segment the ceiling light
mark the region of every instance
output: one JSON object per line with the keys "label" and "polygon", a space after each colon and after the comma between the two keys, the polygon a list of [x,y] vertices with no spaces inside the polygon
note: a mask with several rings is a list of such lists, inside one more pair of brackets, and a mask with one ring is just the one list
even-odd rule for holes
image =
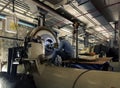
{"label": "ceiling light", "polygon": [[104,31],[104,29],[100,27],[98,27],[94,29],[98,32]]}
{"label": "ceiling light", "polygon": [[74,8],[69,5],[64,5],[64,9],[70,13],[71,14],[75,16],[80,15],[80,13],[74,9]]}
{"label": "ceiling light", "polygon": [[59,29],[69,33],[73,33],[71,31],[66,28],[63,28]]}

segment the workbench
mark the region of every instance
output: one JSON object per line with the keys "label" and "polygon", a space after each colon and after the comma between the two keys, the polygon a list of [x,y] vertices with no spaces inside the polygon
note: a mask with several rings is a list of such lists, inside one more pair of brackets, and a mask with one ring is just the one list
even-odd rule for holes
{"label": "workbench", "polygon": [[63,66],[71,67],[76,68],[90,69],[93,70],[102,70],[103,68],[107,70],[107,69],[109,65],[109,63],[112,59],[112,57],[101,57],[103,58],[99,58],[94,60],[87,60],[79,58],[79,59],[65,60],[61,62],[63,62]]}
{"label": "workbench", "polygon": [[112,59],[112,57],[102,57],[104,58],[99,58],[95,60],[85,60],[87,61],[83,60],[77,62],[79,63],[90,64],[103,64],[107,62],[110,62]]}

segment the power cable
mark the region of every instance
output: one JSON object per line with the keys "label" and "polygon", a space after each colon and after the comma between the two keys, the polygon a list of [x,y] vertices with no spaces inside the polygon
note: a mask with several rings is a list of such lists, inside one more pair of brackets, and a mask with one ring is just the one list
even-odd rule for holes
{"label": "power cable", "polygon": [[85,71],[78,75],[78,76],[75,80],[73,84],[72,88],[75,88],[75,86],[79,78],[86,73],[92,70],[87,70]]}
{"label": "power cable", "polygon": [[[14,15],[15,11],[15,1],[17,0],[12,0],[13,8],[12,7],[13,17],[14,24],[16,31],[16,38],[18,38],[19,37],[18,32],[18,28],[17,25],[18,27],[17,23],[17,19],[15,13]],[[16,43],[17,48],[19,45],[17,40],[15,41]]]}

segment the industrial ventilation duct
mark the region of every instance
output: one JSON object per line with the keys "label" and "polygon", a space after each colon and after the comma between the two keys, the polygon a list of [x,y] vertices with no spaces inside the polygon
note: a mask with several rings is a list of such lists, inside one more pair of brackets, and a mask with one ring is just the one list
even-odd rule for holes
{"label": "industrial ventilation duct", "polygon": [[55,9],[59,8],[61,5],[64,5],[74,0],[38,0],[44,2],[46,4],[51,7]]}

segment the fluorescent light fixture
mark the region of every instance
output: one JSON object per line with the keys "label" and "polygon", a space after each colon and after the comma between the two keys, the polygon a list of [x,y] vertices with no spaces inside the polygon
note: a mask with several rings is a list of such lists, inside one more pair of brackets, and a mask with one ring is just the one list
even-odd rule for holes
{"label": "fluorescent light fixture", "polygon": [[59,30],[65,31],[63,32],[73,33],[67,29],[62,28]]}
{"label": "fluorescent light fixture", "polygon": [[94,29],[99,32],[104,31],[104,29],[100,27],[98,27]]}
{"label": "fluorescent light fixture", "polygon": [[71,14],[75,16],[81,15],[80,14],[80,13],[74,9],[74,8],[69,5],[64,5],[64,9],[70,13]]}
{"label": "fluorescent light fixture", "polygon": [[94,29],[88,29],[85,31],[90,33],[91,33],[91,34],[95,32]]}
{"label": "fluorescent light fixture", "polygon": [[[0,5],[6,6],[5,5],[5,4],[1,2],[0,1]],[[5,0],[3,0],[3,1],[4,1]]]}
{"label": "fluorescent light fixture", "polygon": [[[61,35],[73,36],[72,35],[72,31],[69,29],[65,27],[60,29],[61,31],[60,30]],[[84,38],[82,37],[77,37],[81,40],[84,40]]]}
{"label": "fluorescent light fixture", "polygon": [[86,17],[82,16],[81,16],[77,18],[87,24],[87,27],[96,26],[94,24],[89,21]]}
{"label": "fluorescent light fixture", "polygon": [[99,21],[94,18],[93,17],[91,14],[86,14],[86,16],[87,16],[92,20],[98,25],[102,25],[101,24]]}
{"label": "fluorescent light fixture", "polygon": [[[80,9],[82,12],[87,13],[87,11],[86,8],[84,7],[84,5],[80,5],[79,7],[77,2],[72,3],[75,6]],[[78,7],[77,6],[78,6]]]}
{"label": "fluorescent light fixture", "polygon": [[65,27],[63,28],[62,28],[58,30],[59,32],[59,36],[63,36],[67,35],[68,36],[72,35],[72,32],[68,29]]}
{"label": "fluorescent light fixture", "polygon": [[109,32],[108,34],[107,32],[105,33],[106,32],[102,33],[106,38],[110,38]]}

